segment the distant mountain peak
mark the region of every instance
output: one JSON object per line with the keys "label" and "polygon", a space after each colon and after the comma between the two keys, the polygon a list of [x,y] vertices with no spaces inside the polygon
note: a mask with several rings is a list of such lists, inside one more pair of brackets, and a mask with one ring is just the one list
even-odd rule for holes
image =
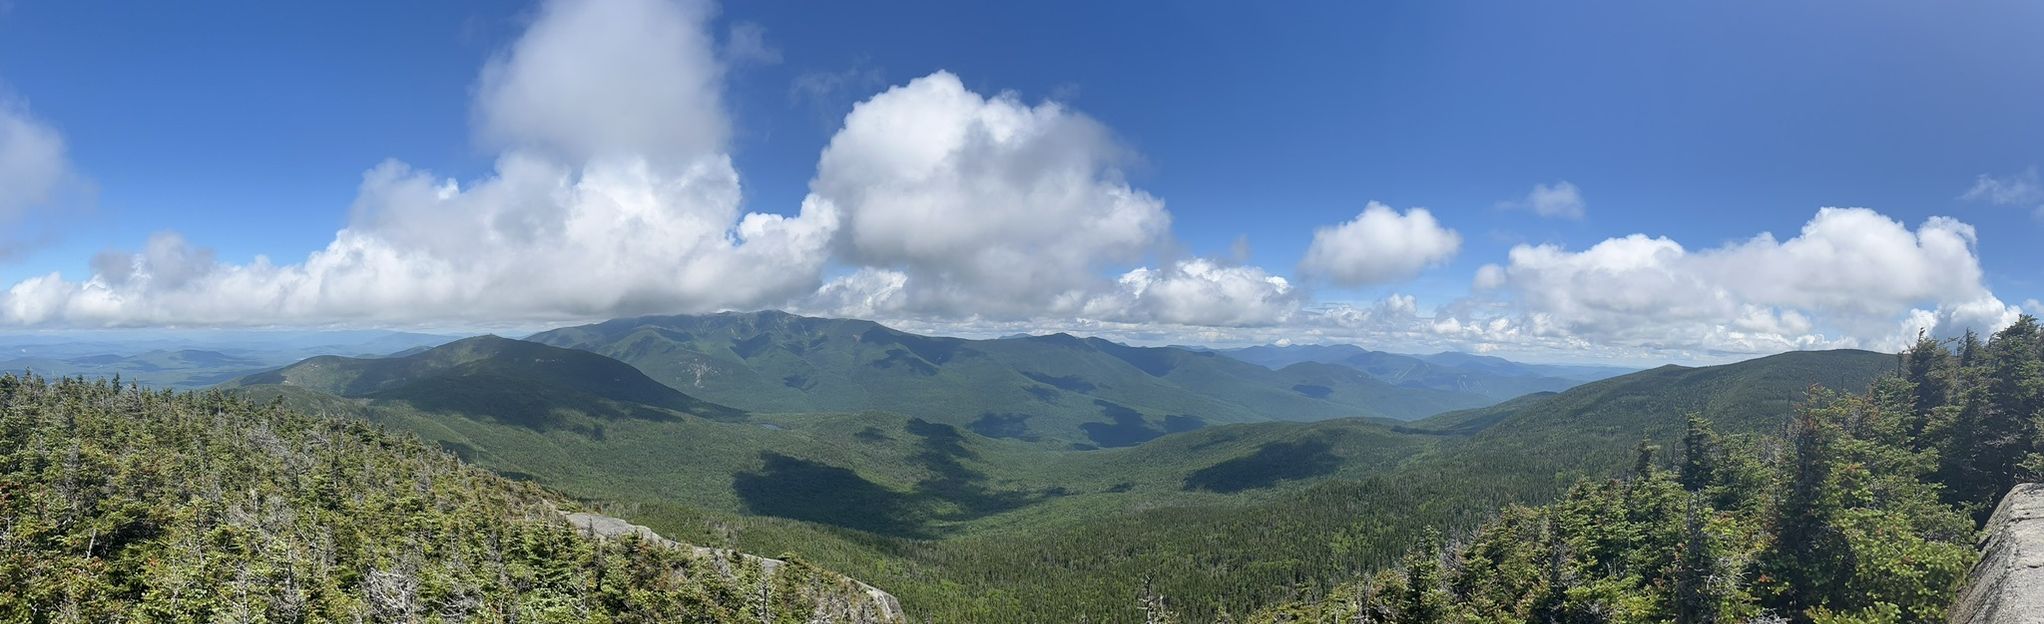
{"label": "distant mountain peak", "polygon": [[481,414],[532,424],[545,422],[553,409],[567,407],[589,414],[619,416],[646,413],[627,406],[638,405],[722,420],[743,417],[743,411],[704,401],[656,381],[628,364],[594,353],[490,335],[466,338],[413,354],[389,358],[315,357],[272,371],[248,376],[223,384],[228,387],[293,386],[346,398],[407,401],[425,408]]}

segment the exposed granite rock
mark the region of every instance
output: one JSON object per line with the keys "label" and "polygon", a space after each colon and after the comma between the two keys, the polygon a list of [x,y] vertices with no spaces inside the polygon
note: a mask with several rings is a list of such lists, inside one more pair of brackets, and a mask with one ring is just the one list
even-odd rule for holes
{"label": "exposed granite rock", "polygon": [[2044,484],[2018,485],[2004,498],[1986,526],[1981,542],[1982,557],[1970,573],[1966,584],[1950,610],[1948,621],[1953,624],[2008,624],[2044,622]]}
{"label": "exposed granite rock", "polygon": [[[616,539],[630,534],[643,541],[677,549],[687,549],[699,557],[715,562],[718,570],[728,576],[736,574],[733,565],[755,565],[768,574],[773,575],[786,565],[785,561],[728,550],[695,546],[668,539],[647,527],[609,516],[583,512],[560,512],[561,517],[575,528],[601,539]],[[851,624],[894,624],[908,621],[897,599],[887,592],[853,579],[839,577],[842,581],[844,588],[821,588],[831,595],[819,601],[818,611],[809,621]],[[859,599],[847,599],[856,595]]]}

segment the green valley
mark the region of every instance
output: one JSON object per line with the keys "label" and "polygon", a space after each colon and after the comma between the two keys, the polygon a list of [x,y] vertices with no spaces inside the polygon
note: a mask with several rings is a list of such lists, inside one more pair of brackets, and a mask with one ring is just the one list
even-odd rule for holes
{"label": "green valley", "polygon": [[[884,412],[751,412],[701,399],[595,353],[485,336],[398,358],[318,358],[232,383],[237,391],[407,430],[501,474],[538,481],[687,541],[761,552],[789,552],[894,591],[912,613],[940,622],[1011,622],[1132,617],[1142,584],[1173,599],[1180,613],[1201,620],[1315,592],[1389,562],[1428,527],[1472,526],[1508,503],[1546,501],[1582,477],[1621,471],[1642,437],[1673,445],[1688,413],[1709,413],[1728,431],[1759,432],[1777,428],[1812,385],[1861,388],[1896,369],[1895,356],[1859,351],[1798,352],[1710,368],[1665,367],[1412,421],[1365,417],[1219,424],[1159,436],[1131,446],[1092,450],[979,432],[966,423]],[[1114,364],[1090,370],[1109,385],[1153,378],[1103,345],[1074,339],[1057,347],[1081,361]],[[1174,368],[1235,366],[1188,350],[1160,350]],[[1047,339],[958,342],[991,362],[1010,343]],[[815,374],[867,375],[888,369],[855,360]],[[1061,372],[1077,368],[1045,361],[1032,365]],[[888,333],[894,351],[915,340]]]}

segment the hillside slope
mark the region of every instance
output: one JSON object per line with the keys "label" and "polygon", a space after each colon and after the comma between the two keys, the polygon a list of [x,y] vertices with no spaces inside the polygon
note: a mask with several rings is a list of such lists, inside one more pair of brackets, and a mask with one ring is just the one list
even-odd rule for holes
{"label": "hillside slope", "polygon": [[451,412],[535,428],[589,426],[592,422],[629,418],[658,420],[687,415],[726,420],[743,418],[743,412],[692,397],[654,381],[628,365],[589,353],[492,336],[476,336],[405,356],[383,358],[315,357],[275,370],[243,377],[222,384],[220,388],[288,387],[366,401],[403,402],[424,411]]}
{"label": "hillside slope", "polygon": [[863,585],[799,562],[777,564],[731,553],[706,554],[632,537],[592,540],[564,520],[559,495],[464,465],[452,456],[358,421],[307,416],[217,393],[175,394],[116,387],[106,382],[25,380],[9,375],[0,380],[0,517],[0,621],[617,621],[754,622],[785,616],[828,622],[899,622],[899,612]]}
{"label": "hillside slope", "polygon": [[[1412,423],[1417,428],[1472,435],[1457,454],[1503,458],[1485,463],[1501,471],[1556,469],[1592,471],[1610,466],[1598,451],[1622,451],[1644,438],[1668,444],[1680,433],[1688,414],[1706,414],[1724,430],[1743,434],[1779,429],[1813,385],[1853,392],[1861,391],[1878,378],[1895,373],[1897,356],[1857,350],[1790,352],[1726,365],[1699,367],[1666,366],[1583,385],[1542,399],[1509,402],[1485,408],[1441,414]],[[1542,461],[1541,468],[1509,468],[1517,459]]]}
{"label": "hillside slope", "polygon": [[1494,402],[1481,395],[1424,388],[1399,387],[1341,367],[1317,365],[1271,370],[1207,352],[1167,347],[1132,347],[1104,340],[1057,335],[986,340],[928,337],[898,331],[867,321],[812,318],[774,312],[622,319],[537,333],[530,341],[599,353],[633,365],[660,382],[693,395],[753,412],[887,411],[970,428],[988,436],[1104,447],[1127,446],[1170,433],[1212,424],[1280,420],[1307,421],[1356,415],[1406,420]]}
{"label": "hillside slope", "polygon": [[309,412],[346,415],[409,431],[482,467],[595,498],[679,503],[711,512],[755,514],[818,522],[889,535],[930,537],[960,523],[1044,499],[1042,479],[1010,478],[999,488],[987,480],[989,470],[1022,476],[1066,453],[974,435],[954,426],[884,413],[750,414],[697,399],[655,382],[628,365],[591,353],[484,335],[408,356],[376,359],[320,357],[222,385],[222,389],[262,400],[277,400]]}

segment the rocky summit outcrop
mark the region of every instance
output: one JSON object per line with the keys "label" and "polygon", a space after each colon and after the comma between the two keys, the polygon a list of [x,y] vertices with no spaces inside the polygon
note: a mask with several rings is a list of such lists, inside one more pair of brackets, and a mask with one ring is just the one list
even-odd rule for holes
{"label": "rocky summit outcrop", "polygon": [[2044,484],[2018,485],[2004,498],[1986,526],[1981,539],[1982,557],[1973,569],[1957,600],[1950,609],[1948,621],[1953,624],[2008,624],[2044,622]]}
{"label": "rocky summit outcrop", "polygon": [[[829,578],[810,589],[818,594],[817,610],[808,621],[844,624],[895,624],[907,621],[898,600],[889,593],[859,581],[829,574]],[[585,512],[560,512],[561,517],[574,528],[599,539],[616,539],[631,535],[643,541],[677,549],[686,549],[698,557],[714,562],[718,570],[727,576],[735,576],[741,566],[755,566],[767,576],[778,574],[789,564],[785,561],[727,550],[689,545],[665,538],[650,528],[613,517]]]}

